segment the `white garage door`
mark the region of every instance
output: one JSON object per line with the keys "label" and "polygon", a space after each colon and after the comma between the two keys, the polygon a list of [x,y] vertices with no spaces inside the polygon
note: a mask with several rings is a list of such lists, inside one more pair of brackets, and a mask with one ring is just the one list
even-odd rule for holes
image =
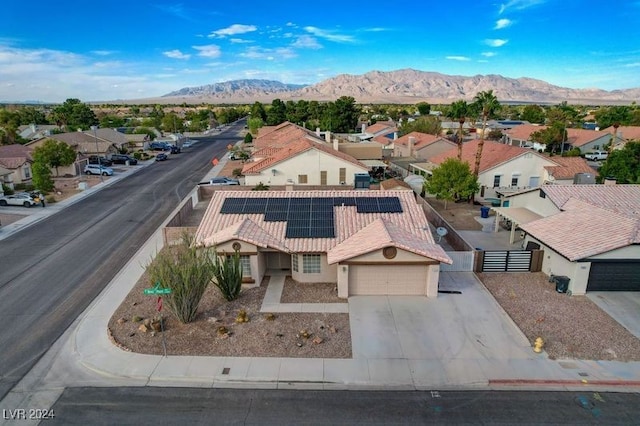
{"label": "white garage door", "polygon": [[349,268],[349,295],[426,295],[427,270],[427,266],[419,265],[385,266],[371,265],[351,265]]}

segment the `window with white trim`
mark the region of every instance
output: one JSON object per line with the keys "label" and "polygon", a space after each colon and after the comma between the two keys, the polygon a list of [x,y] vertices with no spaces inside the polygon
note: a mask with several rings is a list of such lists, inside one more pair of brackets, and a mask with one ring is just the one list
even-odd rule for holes
{"label": "window with white trim", "polygon": [[501,177],[501,175],[494,175],[494,179],[493,186],[494,188],[499,187],[500,187]]}
{"label": "window with white trim", "polygon": [[251,269],[250,256],[248,255],[240,255],[240,263],[242,267],[243,275],[243,276],[248,277],[246,276],[251,276]]}
{"label": "window with white trim", "polygon": [[294,272],[298,272],[299,270],[298,258],[298,254],[292,254],[292,268]]}
{"label": "window with white trim", "polygon": [[30,166],[26,165],[25,167],[24,165],[23,171],[25,179],[30,179],[31,177],[31,171]]}
{"label": "window with white trim", "polygon": [[513,187],[517,187],[518,185],[519,175],[512,175],[511,186]]}
{"label": "window with white trim", "polygon": [[321,273],[321,254],[303,254],[303,273]]}

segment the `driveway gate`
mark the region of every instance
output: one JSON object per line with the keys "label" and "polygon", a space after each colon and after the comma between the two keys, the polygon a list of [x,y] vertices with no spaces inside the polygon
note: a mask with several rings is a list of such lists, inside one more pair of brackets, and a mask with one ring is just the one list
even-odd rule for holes
{"label": "driveway gate", "polygon": [[508,251],[483,251],[483,255],[481,272],[527,272],[531,271],[532,261],[532,251],[522,250],[512,251]]}

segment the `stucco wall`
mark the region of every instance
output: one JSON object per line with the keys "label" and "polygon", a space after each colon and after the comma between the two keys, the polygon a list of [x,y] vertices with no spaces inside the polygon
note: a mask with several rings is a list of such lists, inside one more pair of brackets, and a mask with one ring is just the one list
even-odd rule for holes
{"label": "stucco wall", "polygon": [[[327,171],[327,185],[341,185],[339,169],[346,168],[345,181],[347,186],[354,186],[354,173],[367,173],[368,169],[317,150],[312,149],[302,153],[290,159],[278,163],[264,170],[258,175],[249,175],[245,176],[245,185],[250,186],[255,186],[261,182],[268,185],[286,185],[288,180],[292,180],[295,185],[321,185],[321,171]],[[307,175],[307,184],[300,184],[298,179],[299,175]]]}
{"label": "stucco wall", "polygon": [[540,189],[504,198],[509,201],[509,207],[521,207],[526,208],[533,212],[545,217],[555,214],[561,211],[552,203],[550,199],[546,197],[544,198],[540,197]]}
{"label": "stucco wall", "polygon": [[568,290],[574,295],[585,295],[590,269],[590,262],[574,262],[570,261],[537,240],[527,237],[525,241],[532,241],[537,242],[544,251],[544,255],[542,267],[542,271],[547,275],[554,275],[567,276],[570,280]]}
{"label": "stucco wall", "polygon": [[478,179],[481,186],[485,186],[485,197],[495,197],[494,178],[495,175],[501,175],[501,179],[499,187],[506,188],[510,188],[513,175],[519,174],[517,188],[528,189],[531,177],[538,177],[541,184],[544,176],[544,166],[553,165],[551,162],[533,153],[526,153],[505,163],[485,171],[480,174]]}
{"label": "stucco wall", "polygon": [[327,255],[322,252],[320,261],[321,273],[303,273],[303,259],[302,254],[299,254],[299,272],[292,271],[292,278],[302,283],[328,282],[335,283],[337,282],[337,273],[338,265],[329,265],[327,262]]}
{"label": "stucco wall", "polygon": [[401,249],[396,249],[396,257],[392,259],[388,259],[384,257],[382,249],[351,258],[342,263],[359,262],[373,262],[393,264],[400,262],[424,262],[431,261],[433,260]]}
{"label": "stucco wall", "polygon": [[378,143],[374,142],[363,142],[361,143],[342,143],[338,146],[339,151],[349,155],[359,160],[366,159],[374,160],[375,159],[382,160],[382,145]]}

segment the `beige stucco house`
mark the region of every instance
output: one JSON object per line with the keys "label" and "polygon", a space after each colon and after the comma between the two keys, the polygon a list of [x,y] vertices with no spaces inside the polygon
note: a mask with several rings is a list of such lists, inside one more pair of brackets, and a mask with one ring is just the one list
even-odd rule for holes
{"label": "beige stucco house", "polygon": [[544,250],[542,271],[549,275],[569,277],[569,291],[576,296],[591,291],[640,291],[640,185],[546,185],[539,188],[508,196],[509,207],[496,207],[497,220],[504,217],[510,220],[525,233],[523,245]]}
{"label": "beige stucco house", "polygon": [[11,173],[3,172],[2,180],[4,184],[13,189],[15,184],[27,183],[31,183],[32,177],[32,171],[31,167],[32,159],[32,149],[24,145],[18,144],[0,146],[0,166]]}
{"label": "beige stucco house", "polygon": [[354,295],[418,295],[437,298],[440,262],[450,264],[451,260],[433,238],[426,217],[410,191],[332,191],[216,191],[196,233],[196,243],[203,246],[216,247],[217,251],[231,253],[239,251],[246,281],[259,285],[268,269],[289,269],[294,279],[301,283],[326,282],[337,283],[339,297],[345,298]]}
{"label": "beige stucco house", "polygon": [[421,160],[426,160],[432,157],[452,149],[457,145],[453,142],[441,137],[419,132],[411,132],[399,138],[393,142],[393,153],[394,157],[412,157]]}

